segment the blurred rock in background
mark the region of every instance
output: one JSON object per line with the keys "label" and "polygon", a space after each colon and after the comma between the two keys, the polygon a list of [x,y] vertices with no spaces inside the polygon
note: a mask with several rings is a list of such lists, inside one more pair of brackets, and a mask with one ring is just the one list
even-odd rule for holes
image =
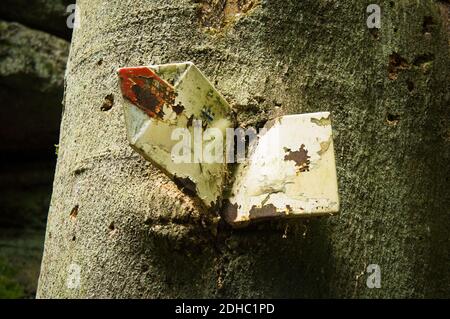
{"label": "blurred rock in background", "polygon": [[0,7],[0,118],[2,122],[0,128],[0,298],[34,298],[38,278],[45,233],[45,225],[52,187],[54,167],[56,162],[55,146],[58,140],[64,85],[64,72],[70,44],[71,31],[65,23],[69,14],[66,9],[75,0],[2,0]]}
{"label": "blurred rock in background", "polygon": [[72,30],[66,26],[66,21],[69,14],[67,12],[67,8],[70,4],[74,4],[76,0],[1,0],[0,13],[1,18],[7,21],[16,22],[36,30],[40,30],[67,40],[70,41]]}

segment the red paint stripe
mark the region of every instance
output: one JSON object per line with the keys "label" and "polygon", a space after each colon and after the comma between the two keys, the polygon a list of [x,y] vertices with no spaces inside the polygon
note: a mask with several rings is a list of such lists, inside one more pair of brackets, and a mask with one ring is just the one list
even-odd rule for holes
{"label": "red paint stripe", "polygon": [[173,87],[168,83],[157,75],[154,71],[149,68],[144,66],[138,67],[127,67],[118,69],[118,74],[121,81],[121,87],[122,95],[132,103],[147,112],[151,117],[155,117],[155,114],[139,105],[138,100],[133,90],[133,86],[137,85],[144,90],[148,90],[145,79],[153,79],[158,81],[162,85],[173,91]]}

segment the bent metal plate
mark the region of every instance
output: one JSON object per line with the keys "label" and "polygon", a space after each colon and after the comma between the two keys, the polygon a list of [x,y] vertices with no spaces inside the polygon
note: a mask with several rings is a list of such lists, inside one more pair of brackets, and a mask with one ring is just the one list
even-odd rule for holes
{"label": "bent metal plate", "polygon": [[337,179],[330,116],[328,112],[282,116],[267,123],[264,131],[260,133],[257,142],[250,146],[248,160],[237,168],[230,196],[226,204],[224,215],[227,221],[235,226],[244,225],[253,220],[281,217],[305,217],[315,215],[330,215],[338,212],[339,205]]}
{"label": "bent metal plate", "polygon": [[[255,128],[235,128],[233,112],[227,102],[199,70],[190,62],[126,68],[119,69],[122,93],[125,99],[124,108],[128,139],[131,146],[148,160],[152,162],[170,177],[188,194],[200,198],[206,208],[221,212],[226,221],[235,226],[242,226],[253,220],[283,217],[299,217],[337,213],[339,206],[336,172],[330,116],[328,112],[282,116],[270,121],[257,134]],[[249,138],[248,152],[245,151],[245,136]]]}
{"label": "bent metal plate", "polygon": [[[221,200],[227,172],[227,164],[222,160],[204,162],[203,157],[203,150],[208,150],[211,145],[223,149],[224,142],[210,138],[202,139],[202,132],[208,130],[225,135],[227,128],[233,127],[233,119],[231,109],[226,101],[192,62],[159,65],[121,68],[118,72],[121,83],[121,90],[125,99],[124,108],[128,139],[131,146],[144,157],[153,163],[169,176],[187,193],[200,198],[206,207],[210,208],[218,205]],[[174,152],[179,148],[184,155],[180,156]],[[180,137],[185,138],[184,144],[177,141]]]}

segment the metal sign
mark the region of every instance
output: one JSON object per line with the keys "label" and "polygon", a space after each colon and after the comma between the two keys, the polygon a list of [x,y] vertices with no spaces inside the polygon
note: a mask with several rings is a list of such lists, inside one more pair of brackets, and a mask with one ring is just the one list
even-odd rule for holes
{"label": "metal sign", "polygon": [[337,213],[339,207],[336,172],[330,116],[328,112],[284,116],[271,120],[260,130],[249,128],[236,128],[233,113],[228,103],[192,62],[125,68],[119,69],[128,140],[133,148],[167,174],[189,195],[198,197],[207,208],[222,209],[224,218],[231,224],[237,226],[244,225],[253,220],[283,217],[296,217]]}

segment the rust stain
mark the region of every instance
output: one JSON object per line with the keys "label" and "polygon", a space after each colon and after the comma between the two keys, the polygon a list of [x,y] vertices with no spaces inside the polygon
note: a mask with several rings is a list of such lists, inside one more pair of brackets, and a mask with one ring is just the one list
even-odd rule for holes
{"label": "rust stain", "polygon": [[298,167],[300,172],[302,172],[309,171],[310,159],[309,161],[310,156],[308,156],[308,151],[304,148],[306,147],[303,143],[298,151],[292,151],[288,149],[287,151],[288,153],[284,158],[285,161],[293,161],[297,164],[294,165]]}
{"label": "rust stain", "polygon": [[278,212],[276,208],[273,204],[270,204],[266,205],[261,206],[263,207],[258,207],[255,205],[253,205],[249,212],[249,215],[250,219],[258,218],[271,217],[275,217],[284,215],[284,213],[282,212]]}
{"label": "rust stain", "polygon": [[179,103],[177,104],[172,106],[173,111],[178,115],[182,113],[183,112],[185,108],[184,107],[181,103]]}
{"label": "rust stain", "polygon": [[164,114],[162,110],[164,104],[164,100],[159,98],[158,94],[154,94],[151,91],[141,87],[138,85],[133,85],[132,90],[136,97],[137,103],[135,103],[146,111],[152,114],[156,114],[156,116],[162,118]]}
{"label": "rust stain", "polygon": [[176,95],[173,86],[162,79],[153,71],[146,67],[136,67],[132,68],[123,68],[119,70],[119,75],[121,82],[121,90],[124,97],[125,98],[148,114],[151,118],[158,118],[162,119],[164,115],[163,107],[166,103],[170,107],[174,107]]}

